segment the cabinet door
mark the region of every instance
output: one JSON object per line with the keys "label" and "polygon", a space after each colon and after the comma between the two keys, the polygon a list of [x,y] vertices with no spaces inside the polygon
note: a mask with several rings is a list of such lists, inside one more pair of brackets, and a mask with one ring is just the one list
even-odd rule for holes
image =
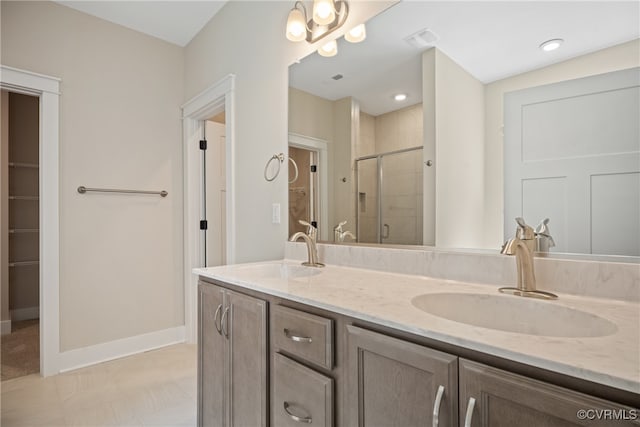
{"label": "cabinet door", "polygon": [[[349,426],[384,427],[453,426],[457,425],[457,357],[402,340],[348,325],[348,379],[346,403],[347,420],[345,424]],[[438,423],[434,422],[436,412]]]}
{"label": "cabinet door", "polygon": [[226,395],[225,391],[226,383],[225,355],[226,351],[226,340],[219,331],[223,304],[224,291],[219,287],[208,284],[198,284],[198,325],[199,329],[198,338],[198,427],[221,427],[225,425]]}
{"label": "cabinet door", "polygon": [[333,383],[332,379],[288,358],[281,354],[274,353],[274,369],[273,378],[274,384],[272,400],[272,427],[295,427],[304,424],[310,424],[321,427],[333,427]]}
{"label": "cabinet door", "polygon": [[[640,411],[620,406],[610,402],[518,375],[477,363],[460,359],[460,425],[476,427],[484,426],[499,427],[528,426],[562,427],[573,426],[640,426],[640,421],[629,419],[640,417]],[[473,405],[469,405],[471,398],[475,400]],[[582,419],[585,415],[593,419]]]}
{"label": "cabinet door", "polygon": [[266,426],[267,422],[267,326],[267,307],[265,301],[227,290],[227,312],[223,333],[228,336],[229,352],[229,362],[228,367],[230,374],[229,394],[230,400],[228,425],[238,427],[253,427]]}

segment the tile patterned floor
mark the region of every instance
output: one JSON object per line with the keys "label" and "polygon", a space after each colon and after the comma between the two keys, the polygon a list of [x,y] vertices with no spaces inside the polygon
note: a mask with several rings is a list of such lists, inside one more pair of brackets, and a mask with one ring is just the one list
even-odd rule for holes
{"label": "tile patterned floor", "polygon": [[58,427],[80,426],[85,427],[119,426],[156,426],[177,427],[196,426],[196,345],[180,344],[45,378],[33,375],[1,382],[1,426]]}

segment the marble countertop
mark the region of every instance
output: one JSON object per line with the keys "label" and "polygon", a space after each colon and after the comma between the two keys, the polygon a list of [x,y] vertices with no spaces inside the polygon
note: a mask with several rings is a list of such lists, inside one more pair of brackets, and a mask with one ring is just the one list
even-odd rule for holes
{"label": "marble countertop", "polygon": [[457,322],[433,315],[416,308],[411,302],[413,298],[423,294],[450,293],[469,293],[487,295],[503,295],[507,304],[510,298],[522,298],[499,294],[495,286],[432,278],[329,265],[321,269],[301,268],[299,261],[279,260],[275,261],[193,269],[195,274],[360,319],[462,347],[616,388],[640,394],[640,304],[636,303],[563,294],[556,301],[538,301],[541,305],[548,304],[576,309],[606,319],[615,324],[617,331],[606,336],[590,337],[573,337],[543,336],[501,331]]}

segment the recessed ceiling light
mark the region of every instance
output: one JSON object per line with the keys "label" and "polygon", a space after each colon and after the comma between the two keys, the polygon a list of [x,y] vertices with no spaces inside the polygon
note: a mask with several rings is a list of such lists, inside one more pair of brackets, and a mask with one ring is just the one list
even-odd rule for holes
{"label": "recessed ceiling light", "polygon": [[394,95],[394,99],[397,101],[403,101],[407,99],[407,95],[403,93],[402,93]]}
{"label": "recessed ceiling light", "polygon": [[560,47],[560,45],[565,41],[562,39],[552,39],[544,42],[539,46],[541,50],[548,52],[548,51],[552,51]]}

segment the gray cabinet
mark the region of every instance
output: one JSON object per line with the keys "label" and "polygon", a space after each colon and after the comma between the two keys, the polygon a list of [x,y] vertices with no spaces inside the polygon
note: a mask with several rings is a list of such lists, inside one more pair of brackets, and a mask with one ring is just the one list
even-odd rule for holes
{"label": "gray cabinet", "polygon": [[267,426],[267,359],[267,305],[266,301],[231,291],[215,285],[201,282],[198,287],[199,300],[198,391],[198,425],[202,427],[235,426]]}
{"label": "gray cabinet", "polygon": [[[549,373],[450,346],[447,353],[428,348],[438,343],[422,337],[399,333],[412,341],[385,335],[397,333],[379,325],[248,290],[254,297],[206,282],[199,282],[198,426],[270,426],[277,427],[308,424],[326,427],[379,427],[445,426],[449,427],[578,426],[640,426],[640,409],[623,406],[613,400],[636,406],[637,395],[620,395],[594,384],[580,384],[580,388],[560,376],[551,379],[556,385],[509,372],[514,369],[539,378],[550,378]],[[267,300],[272,304],[267,324]],[[477,361],[493,364],[506,370],[482,364]],[[478,361],[461,359],[462,354]],[[267,337],[271,340],[270,355]],[[598,398],[583,393],[597,394]]]}
{"label": "gray cabinet", "polygon": [[308,362],[329,370],[333,369],[333,323],[330,319],[282,306],[277,305],[273,307],[271,315],[271,333],[274,349],[297,356]]}
{"label": "gray cabinet", "polygon": [[461,426],[470,427],[502,427],[525,426],[564,427],[573,426],[640,426],[640,411],[618,405],[580,393],[467,360],[459,359],[459,377],[460,402],[459,413]]}
{"label": "gray cabinet", "polygon": [[274,372],[273,376],[274,386],[272,417],[274,427],[294,427],[303,424],[311,424],[315,426],[328,427],[333,426],[333,379],[319,373],[276,352],[274,356]]}
{"label": "gray cabinet", "polygon": [[455,426],[457,422],[458,398],[457,357],[449,354],[433,350],[426,347],[353,326],[347,325],[348,345],[346,413],[348,426],[391,427]]}

